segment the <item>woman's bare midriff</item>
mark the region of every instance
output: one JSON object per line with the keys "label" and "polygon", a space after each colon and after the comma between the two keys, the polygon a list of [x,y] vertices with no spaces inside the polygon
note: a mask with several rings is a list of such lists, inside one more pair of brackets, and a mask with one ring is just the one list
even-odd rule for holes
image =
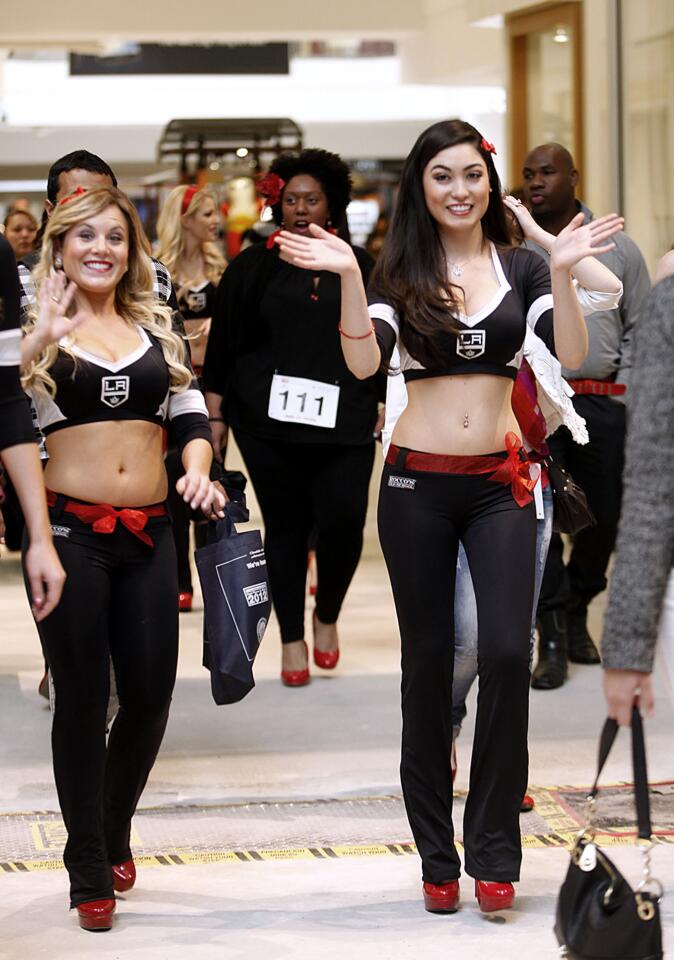
{"label": "woman's bare midriff", "polygon": [[134,420],[119,420],[77,425],[56,431],[47,438],[47,449],[50,457],[45,472],[45,485],[55,492],[93,503],[106,503],[121,507],[138,507],[165,501],[168,484],[163,455],[162,428],[149,422]]}
{"label": "woman's bare midriff", "polygon": [[198,319],[188,319],[184,320],[184,324],[185,332],[188,338],[192,363],[195,367],[201,367],[204,365],[205,355],[211,323],[211,318],[200,318]]}
{"label": "woman's bare midriff", "polygon": [[407,384],[408,404],[395,426],[392,439],[397,446],[430,453],[461,455],[489,454],[505,450],[505,436],[508,430],[522,436],[511,406],[513,381],[509,378],[490,375],[476,374],[468,376],[438,377],[412,381]]}

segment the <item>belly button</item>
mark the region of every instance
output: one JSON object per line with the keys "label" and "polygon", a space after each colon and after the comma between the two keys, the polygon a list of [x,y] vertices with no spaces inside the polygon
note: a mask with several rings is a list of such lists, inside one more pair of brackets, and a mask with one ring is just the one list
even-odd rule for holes
{"label": "belly button", "polygon": [[118,473],[119,475],[123,475],[125,472],[124,468],[123,467],[119,467],[118,469]]}

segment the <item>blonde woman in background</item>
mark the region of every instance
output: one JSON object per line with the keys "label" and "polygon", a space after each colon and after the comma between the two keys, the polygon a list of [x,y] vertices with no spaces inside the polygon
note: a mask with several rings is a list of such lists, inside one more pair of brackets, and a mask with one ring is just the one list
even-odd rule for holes
{"label": "blonde woman in background", "polygon": [[[178,643],[176,562],[166,503],[168,485],[163,456],[163,426],[171,423],[184,468],[176,487],[180,496],[212,517],[223,516],[224,499],[208,480],[212,454],[205,404],[189,366],[183,341],[172,329],[172,312],[153,293],[153,271],[139,217],[128,197],[113,187],[80,189],[60,202],[49,219],[36,272],[37,298],[32,321],[23,344],[24,386],[31,398],[50,454],[44,477],[55,548],[68,578],[59,606],[37,624],[56,690],[52,737],[56,786],[68,837],[63,858],[70,877],[70,901],[84,930],[110,930],[115,907],[114,892],[131,889],[137,876],[129,845],[131,820],[163,739],[176,674]],[[112,657],[120,706],[106,745],[106,718]]]}
{"label": "blonde woman in background", "polygon": [[[193,185],[181,185],[171,191],[162,209],[158,223],[158,242],[157,255],[167,266],[177,292],[178,301],[190,347],[192,363],[196,374],[201,375],[218,283],[225,269],[226,263],[216,243],[219,216],[215,199],[206,188],[200,189]],[[187,612],[192,608],[193,587],[189,557],[189,510],[182,501],[171,493],[169,498],[178,565],[179,610]],[[172,449],[167,456],[166,464],[169,477],[174,481],[179,477],[180,463],[176,451]],[[198,524],[196,539],[201,544],[203,525]]]}

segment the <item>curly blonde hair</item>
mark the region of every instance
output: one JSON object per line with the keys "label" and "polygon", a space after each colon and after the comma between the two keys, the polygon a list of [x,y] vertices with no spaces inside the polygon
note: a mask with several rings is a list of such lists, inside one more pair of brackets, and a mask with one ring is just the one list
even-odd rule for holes
{"label": "curly blonde hair", "polygon": [[[128,262],[126,271],[115,289],[115,310],[128,324],[142,327],[159,342],[168,368],[171,392],[178,393],[187,389],[194,378],[186,363],[186,347],[180,335],[173,330],[172,311],[163,301],[158,300],[153,290],[154,274],[148,243],[137,211],[127,196],[117,188],[106,186],[71,195],[56,207],[46,226],[39,261],[33,272],[36,289],[36,300],[29,312],[29,321],[26,327],[27,333],[34,326],[39,312],[41,283],[53,269],[55,250],[69,230],[91,217],[95,217],[111,206],[116,206],[124,216],[128,229]],[[27,368],[22,379],[24,387],[45,391],[54,396],[56,386],[50,371],[60,349],[75,359],[66,346],[55,344],[49,345]],[[74,301],[69,308],[70,315],[75,312]]]}
{"label": "curly blonde hair", "polygon": [[[194,278],[186,278],[180,268],[185,255],[186,247],[182,218],[194,214],[205,200],[210,200],[217,206],[215,198],[208,188],[198,189],[191,198],[185,212],[182,212],[186,191],[193,189],[188,185],[180,185],[172,190],[165,201],[157,223],[158,244],[156,254],[157,258],[163,262],[176,281],[181,283]],[[208,241],[201,244],[205,277],[214,284],[218,284],[226,266],[226,262],[215,243]]]}

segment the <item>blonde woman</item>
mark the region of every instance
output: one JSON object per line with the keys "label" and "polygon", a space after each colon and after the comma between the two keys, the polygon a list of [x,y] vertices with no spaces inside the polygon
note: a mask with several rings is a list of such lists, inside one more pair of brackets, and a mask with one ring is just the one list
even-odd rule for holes
{"label": "blonde woman", "polygon": [[[159,242],[157,256],[163,259],[173,279],[177,292],[179,306],[189,341],[193,368],[198,377],[201,373],[212,317],[217,286],[226,264],[215,242],[218,224],[218,213],[215,200],[208,190],[192,186],[181,185],[172,190],[165,203],[158,222]],[[187,613],[192,607],[193,590],[189,554],[189,511],[179,498],[170,494],[169,499],[178,566],[179,609]],[[169,477],[173,480],[179,477],[180,461],[176,451],[170,450],[165,461]],[[202,537],[197,533],[197,543]],[[197,524],[197,531],[204,526]]]}
{"label": "blonde woman", "polygon": [[[56,784],[68,837],[63,857],[70,876],[70,898],[84,930],[110,930],[115,906],[113,889],[128,890],[136,879],[129,844],[131,819],[163,738],[176,672],[178,631],[174,548],[166,506],[167,481],[162,448],[163,424],[171,421],[185,470],[176,487],[184,499],[211,516],[222,515],[223,499],[210,482],[211,447],[204,403],[185,358],[184,344],[171,328],[171,311],[152,295],[153,275],[138,216],[127,197],[113,187],[77,192],[61,201],[48,222],[36,274],[38,293],[33,322],[24,342],[24,384],[36,409],[49,454],[45,475],[54,543],[68,578],[59,607],[37,625],[56,689],[52,739]],[[105,748],[110,656],[114,664],[120,708]]]}
{"label": "blonde woman", "polygon": [[192,361],[195,371],[200,373],[203,364],[217,286],[224,271],[226,263],[215,242],[218,228],[218,211],[214,196],[205,188],[182,185],[171,191],[164,205],[158,221],[158,241],[157,256],[167,267],[175,285],[186,332],[189,338]]}

